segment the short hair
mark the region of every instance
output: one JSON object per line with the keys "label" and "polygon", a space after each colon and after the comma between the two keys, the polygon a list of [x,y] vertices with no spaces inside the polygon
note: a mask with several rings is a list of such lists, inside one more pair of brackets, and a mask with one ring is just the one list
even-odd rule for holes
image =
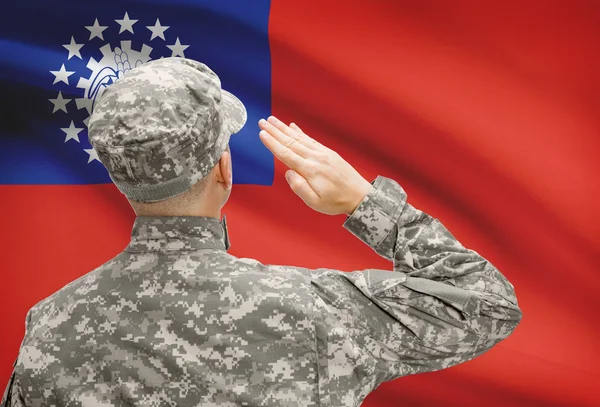
{"label": "short hair", "polygon": [[192,206],[194,202],[198,202],[202,198],[212,172],[211,170],[209,173],[194,184],[185,192],[174,197],[155,202],[141,202],[128,199],[137,216],[176,216],[179,214],[183,213]]}

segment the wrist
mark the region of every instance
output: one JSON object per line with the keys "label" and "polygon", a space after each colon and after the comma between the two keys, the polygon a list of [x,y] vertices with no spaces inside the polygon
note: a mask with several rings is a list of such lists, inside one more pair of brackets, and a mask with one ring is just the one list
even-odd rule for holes
{"label": "wrist", "polygon": [[372,184],[365,180],[364,182],[358,190],[357,189],[356,197],[351,204],[346,212],[347,216],[352,216],[356,210],[364,200],[370,191],[373,186]]}

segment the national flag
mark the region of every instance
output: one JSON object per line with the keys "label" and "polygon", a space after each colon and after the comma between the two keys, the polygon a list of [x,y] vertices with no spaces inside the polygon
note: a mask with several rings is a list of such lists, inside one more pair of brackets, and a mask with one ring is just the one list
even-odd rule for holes
{"label": "national flag", "polygon": [[370,182],[379,174],[397,180],[407,192],[409,202],[442,221],[459,240],[491,261],[514,285],[524,317],[514,334],[485,354],[469,362],[441,371],[405,377],[383,384],[365,400],[364,406],[596,406],[600,351],[597,345],[600,276],[596,262],[600,251],[598,218],[600,129],[600,64],[598,56],[600,5],[595,1],[553,2],[337,1],[231,0],[27,1],[4,3],[0,18],[0,211],[2,263],[0,307],[0,393],[7,382],[24,332],[24,319],[29,307],[116,255],[127,243],[135,214],[110,180],[87,140],[87,122],[96,93],[135,65],[166,56],[183,56],[204,62],[220,76],[224,88],[238,96],[249,110],[246,128],[230,139],[235,187],[225,208],[231,241],[231,255],[255,258],[264,263],[357,270],[371,268],[392,269],[392,265],[342,228],[344,216],[329,217],[312,211],[291,192],[283,176],[286,168],[259,142],[257,120],[272,114],[301,126],[303,130],[344,157]]}

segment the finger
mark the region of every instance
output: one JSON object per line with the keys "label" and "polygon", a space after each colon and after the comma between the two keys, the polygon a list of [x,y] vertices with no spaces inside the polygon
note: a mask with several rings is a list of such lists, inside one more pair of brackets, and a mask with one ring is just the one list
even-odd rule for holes
{"label": "finger", "polygon": [[299,173],[306,173],[307,168],[307,164],[306,160],[294,152],[294,151],[282,144],[276,139],[269,134],[266,130],[262,130],[259,134],[261,140],[265,145],[273,154],[276,157],[289,167]]}
{"label": "finger", "polygon": [[297,131],[301,132],[301,133],[306,135],[302,129],[297,125],[295,123],[291,123],[290,126],[292,128],[296,130]]}
{"label": "finger", "polygon": [[291,128],[281,121],[274,116],[270,116],[267,121],[267,122],[271,124],[279,131],[284,135],[290,138],[294,139],[298,141],[300,145],[306,147],[306,148],[299,147],[297,152],[302,155],[306,156],[304,152],[311,152],[307,150],[314,150],[314,143],[311,142],[309,137],[305,134],[297,131]]}
{"label": "finger", "polygon": [[277,128],[274,124],[264,120],[262,118],[259,122],[259,127],[264,130],[268,132],[269,134],[283,145],[289,148],[302,157],[306,158],[310,154],[312,150],[307,147],[299,142],[297,138],[290,137]]}
{"label": "finger", "polygon": [[307,140],[306,144],[308,148],[314,149],[318,146],[319,147],[324,147],[322,144],[317,141],[306,134],[299,126],[294,123],[291,123],[289,127],[303,134]]}

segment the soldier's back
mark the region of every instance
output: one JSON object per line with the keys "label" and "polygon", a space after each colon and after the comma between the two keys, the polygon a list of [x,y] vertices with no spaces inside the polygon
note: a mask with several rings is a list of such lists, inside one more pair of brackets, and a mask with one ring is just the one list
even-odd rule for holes
{"label": "soldier's back", "polygon": [[317,406],[317,360],[309,277],[300,268],[266,266],[253,259],[235,258],[220,247],[221,237],[197,228],[198,237],[133,240],[125,251],[95,270],[74,281],[33,307],[27,317],[27,330],[16,366],[13,389],[22,389],[25,405],[75,405],[282,406]]}

